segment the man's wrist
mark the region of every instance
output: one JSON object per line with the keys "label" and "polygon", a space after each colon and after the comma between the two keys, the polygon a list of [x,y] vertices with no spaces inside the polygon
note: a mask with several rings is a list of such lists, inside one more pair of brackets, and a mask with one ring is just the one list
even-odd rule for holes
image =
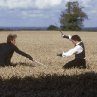
{"label": "man's wrist", "polygon": [[67,57],[64,55],[64,51],[62,54],[62,57]]}

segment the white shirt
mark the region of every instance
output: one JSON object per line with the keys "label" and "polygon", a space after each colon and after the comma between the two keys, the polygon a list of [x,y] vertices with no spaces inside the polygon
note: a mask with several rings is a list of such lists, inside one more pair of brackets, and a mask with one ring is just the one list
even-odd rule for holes
{"label": "white shirt", "polygon": [[[68,51],[67,52],[63,52],[63,54],[62,55],[63,57],[67,57],[73,55],[73,54],[78,54],[81,53],[83,51],[83,48],[79,45],[80,44],[80,42],[76,44],[76,46]],[[69,38],[70,39],[70,38]],[[81,42],[82,42],[82,41]]]}
{"label": "white shirt", "polygon": [[68,35],[69,39],[70,41],[72,37],[71,35]]}

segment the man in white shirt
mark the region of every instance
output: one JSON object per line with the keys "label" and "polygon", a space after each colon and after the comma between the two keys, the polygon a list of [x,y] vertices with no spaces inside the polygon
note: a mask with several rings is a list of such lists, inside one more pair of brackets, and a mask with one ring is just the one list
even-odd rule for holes
{"label": "man in white shirt", "polygon": [[77,35],[70,36],[69,34],[69,36],[63,35],[63,38],[67,38],[67,39],[71,40],[74,45],[74,48],[73,48],[66,52],[64,52],[61,54],[57,54],[57,56],[68,57],[74,54],[75,54],[75,59],[67,63],[62,67],[64,68],[68,68],[77,67],[82,68],[86,68],[86,64],[85,55],[85,48],[83,43],[80,37]]}

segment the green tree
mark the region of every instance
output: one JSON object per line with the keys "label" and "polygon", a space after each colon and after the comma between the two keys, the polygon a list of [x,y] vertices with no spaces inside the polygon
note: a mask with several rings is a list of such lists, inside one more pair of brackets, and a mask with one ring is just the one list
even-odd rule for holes
{"label": "green tree", "polygon": [[61,29],[66,30],[82,30],[80,29],[84,26],[83,25],[84,20],[88,18],[87,14],[82,10],[83,8],[84,7],[80,7],[78,2],[76,1],[74,2],[69,2],[66,4],[66,8],[65,11],[62,11],[60,19],[61,27]]}
{"label": "green tree", "polygon": [[51,25],[46,29],[49,30],[58,30],[58,27],[53,25]]}

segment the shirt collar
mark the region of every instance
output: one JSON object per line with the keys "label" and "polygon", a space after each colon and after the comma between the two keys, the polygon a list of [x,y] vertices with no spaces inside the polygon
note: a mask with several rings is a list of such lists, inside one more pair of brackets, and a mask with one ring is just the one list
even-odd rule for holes
{"label": "shirt collar", "polygon": [[76,46],[80,44],[82,41],[81,41],[77,43]]}

